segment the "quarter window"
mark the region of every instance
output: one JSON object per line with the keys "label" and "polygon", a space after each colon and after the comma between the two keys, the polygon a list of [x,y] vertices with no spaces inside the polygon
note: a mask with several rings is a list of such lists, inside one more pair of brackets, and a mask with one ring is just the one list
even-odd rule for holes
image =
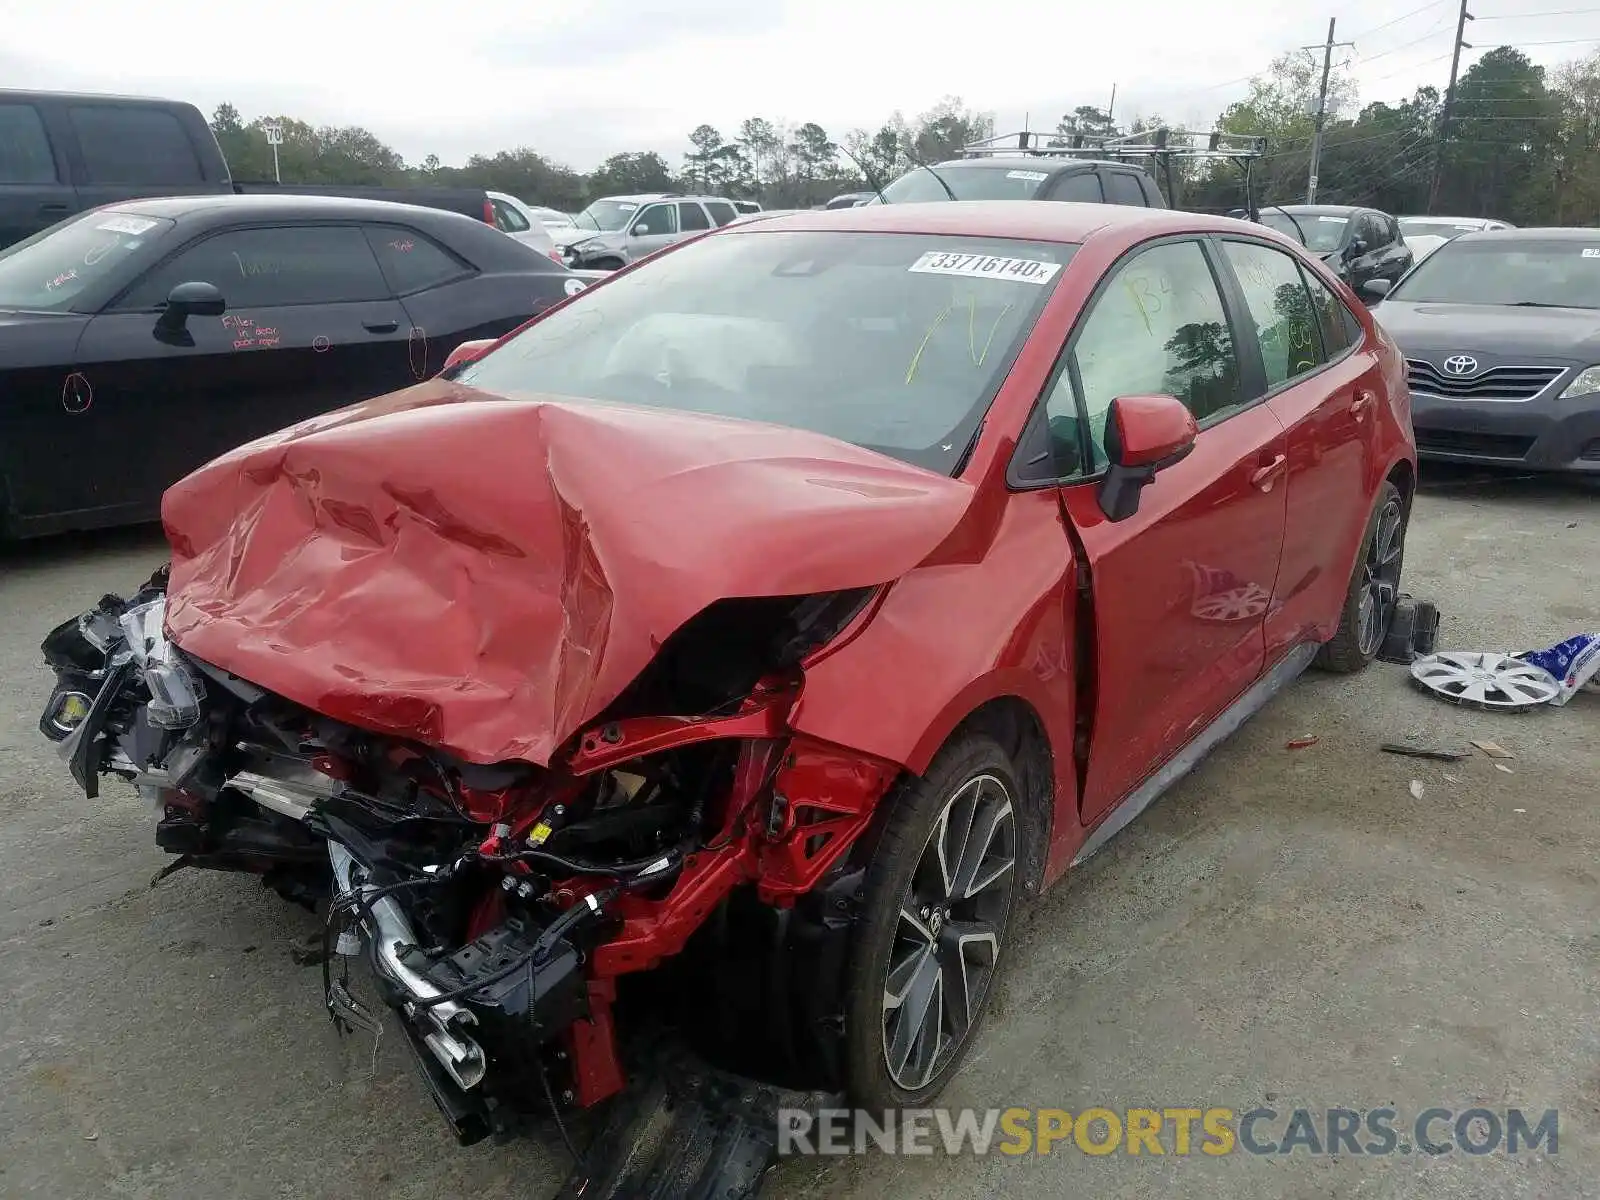
{"label": "quarter window", "polygon": [[145,186],[174,186],[204,183],[202,169],[186,131],[173,113],[157,108],[103,105],[70,106],[67,112],[82,151],[87,183]]}
{"label": "quarter window", "polygon": [[1317,317],[1298,263],[1288,254],[1259,244],[1231,241],[1224,243],[1224,251],[1239,282],[1257,336],[1269,388],[1275,388],[1312,371],[1323,363]]}
{"label": "quarter window", "polygon": [[1070,440],[1059,418],[1071,416],[1079,421],[1085,450],[1078,456],[1087,473],[1107,466],[1104,432],[1110,403],[1119,396],[1150,394],[1175,395],[1201,422],[1214,423],[1244,407],[1236,349],[1222,300],[1205,254],[1197,242],[1185,241],[1162,244],[1137,254],[1111,273],[1079,330],[1067,367],[1046,403],[1053,440],[1060,448]]}
{"label": "quarter window", "polygon": [[0,184],[45,184],[58,182],[52,150],[38,111],[32,104],[0,103]]}
{"label": "quarter window", "polygon": [[467,274],[470,269],[453,255],[428,238],[409,228],[389,226],[368,226],[364,231],[389,287],[398,295],[408,295]]}
{"label": "quarter window", "polygon": [[179,282],[206,281],[218,287],[231,309],[386,299],[391,294],[362,230],[352,226],[306,226],[232,230],[204,239],[151,271],[133,291],[126,306],[148,309],[159,305]]}

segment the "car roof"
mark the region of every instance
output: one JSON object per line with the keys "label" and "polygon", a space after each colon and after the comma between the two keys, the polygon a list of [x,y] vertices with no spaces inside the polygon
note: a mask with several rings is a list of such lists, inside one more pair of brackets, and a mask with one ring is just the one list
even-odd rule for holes
{"label": "car roof", "polygon": [[1260,225],[1235,219],[1173,210],[1102,204],[1002,200],[892,204],[828,210],[806,209],[739,226],[743,229],[809,231],[882,232],[1008,238],[1076,244],[1103,232],[1131,241],[1168,234],[1191,232],[1237,233],[1247,231],[1270,238],[1279,236]]}
{"label": "car roof", "polygon": [[1555,241],[1600,246],[1600,229],[1575,227],[1528,227],[1526,228],[1484,229],[1464,234],[1453,240],[1458,241],[1469,239],[1474,243],[1492,242],[1543,241]]}
{"label": "car roof", "polygon": [[170,105],[181,104],[192,107],[189,102],[158,96],[65,91],[42,89],[0,89],[0,100],[44,99],[71,102],[101,103]]}
{"label": "car roof", "polygon": [[431,207],[367,198],[286,193],[234,194],[219,193],[119,201],[103,206],[108,209],[177,220],[202,215],[226,214],[230,219],[247,219],[251,217],[311,217],[420,220],[440,218],[473,221],[471,217]]}
{"label": "car roof", "polygon": [[1007,170],[1025,169],[1046,173],[1065,173],[1097,167],[1113,166],[1136,171],[1143,169],[1134,164],[1109,160],[1078,158],[1064,158],[1020,153],[1013,155],[986,155],[981,157],[952,159],[931,165],[940,168],[945,168],[958,166],[982,169]]}
{"label": "car roof", "polygon": [[1309,215],[1348,216],[1357,212],[1372,211],[1362,206],[1307,204],[1261,206],[1260,212],[1265,213],[1271,211],[1280,211],[1295,215]]}

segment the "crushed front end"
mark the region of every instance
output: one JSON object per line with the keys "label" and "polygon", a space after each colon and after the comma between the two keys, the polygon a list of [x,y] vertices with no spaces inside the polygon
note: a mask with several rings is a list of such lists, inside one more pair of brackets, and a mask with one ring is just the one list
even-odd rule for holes
{"label": "crushed front end", "polygon": [[[375,1029],[382,1016],[357,999],[347,968],[358,956],[369,963],[383,1000],[404,1029],[429,1092],[463,1144],[512,1128],[522,1113],[590,1107],[621,1092],[628,1078],[628,1021],[654,1028],[673,1013],[726,1013],[742,961],[771,953],[773,935],[804,963],[800,1024],[825,1040],[829,1022],[828,964],[856,889],[848,856],[901,768],[794,733],[790,725],[809,660],[865,618],[877,588],[717,602],[681,627],[626,690],[562,744],[548,762],[475,763],[419,741],[333,719],[186,652],[167,637],[167,575],[163,569],[128,599],[113,596],[51,632],[42,648],[57,682],[39,723],[90,797],[106,774],[130,780],[156,811],[158,844],[184,865],[253,873],[287,897],[326,912],[323,1004],[342,1029]],[[742,998],[745,1051],[764,1041],[762,999]]]}

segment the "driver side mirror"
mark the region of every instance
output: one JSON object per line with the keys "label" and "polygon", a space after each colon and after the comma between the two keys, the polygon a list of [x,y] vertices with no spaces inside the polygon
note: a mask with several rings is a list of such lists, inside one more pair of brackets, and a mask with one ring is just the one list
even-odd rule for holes
{"label": "driver side mirror", "polygon": [[641,221],[633,225],[629,231],[631,236],[645,236],[652,232],[648,222]]}
{"label": "driver side mirror", "polygon": [[1362,298],[1374,302],[1380,301],[1389,294],[1392,284],[1388,278],[1376,277],[1363,282],[1361,289]]}
{"label": "driver side mirror", "polygon": [[1156,474],[1187,457],[1195,447],[1198,430],[1193,414],[1175,397],[1168,395],[1121,396],[1113,400],[1107,414],[1104,442],[1110,466],[1099,489],[1100,508],[1111,522],[1123,521],[1137,512],[1141,491],[1155,478]]}
{"label": "driver side mirror", "polygon": [[458,345],[447,357],[438,374],[441,377],[448,377],[452,369],[472,362],[479,358],[489,349],[496,344],[497,338],[468,340]]}
{"label": "driver side mirror", "polygon": [[170,291],[165,307],[156,323],[157,337],[177,338],[187,334],[186,323],[190,316],[222,316],[226,311],[227,306],[222,293],[214,284],[203,281],[192,281],[178,284]]}
{"label": "driver side mirror", "polygon": [[1364,239],[1356,238],[1351,242],[1347,251],[1347,258],[1354,258],[1366,254],[1369,248],[1367,243]]}

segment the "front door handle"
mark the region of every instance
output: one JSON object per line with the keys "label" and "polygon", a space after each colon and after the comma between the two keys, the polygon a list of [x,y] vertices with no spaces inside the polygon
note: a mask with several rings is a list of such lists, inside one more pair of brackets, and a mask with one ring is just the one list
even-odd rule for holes
{"label": "front door handle", "polygon": [[41,213],[50,213],[59,212],[64,213],[70,211],[70,205],[66,202],[55,202],[47,201],[41,203],[38,211]]}
{"label": "front door handle", "polygon": [[369,332],[376,334],[383,334],[396,332],[398,328],[398,321],[385,321],[363,322],[363,327]]}
{"label": "front door handle", "polygon": [[1253,471],[1250,477],[1251,484],[1264,492],[1269,492],[1276,477],[1284,471],[1288,460],[1285,455],[1279,454],[1269,463]]}

